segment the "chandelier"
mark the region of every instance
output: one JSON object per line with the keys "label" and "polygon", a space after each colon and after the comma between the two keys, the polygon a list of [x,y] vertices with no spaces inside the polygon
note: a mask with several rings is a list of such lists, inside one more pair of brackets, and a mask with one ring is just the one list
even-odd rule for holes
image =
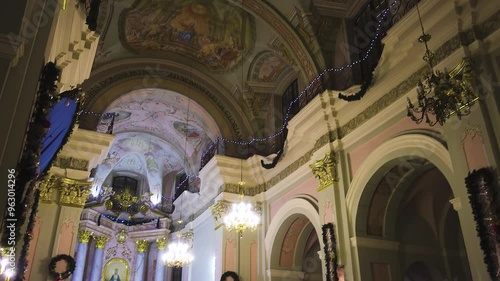
{"label": "chandelier", "polygon": [[225,226],[228,231],[232,231],[234,230],[239,233],[240,237],[241,238],[244,231],[248,230],[255,231],[260,224],[260,215],[256,212],[256,208],[251,204],[247,202],[243,202],[243,187],[245,184],[242,177],[242,162],[241,167],[240,182],[238,183],[240,191],[240,203],[233,203],[228,213],[224,217],[223,221]]}
{"label": "chandelier", "polygon": [[417,102],[415,106],[408,97],[407,114],[412,120],[418,124],[424,120],[431,126],[438,124],[443,125],[447,119],[456,114],[459,119],[470,114],[472,104],[478,100],[473,89],[473,77],[472,64],[469,58],[464,59],[456,68],[451,71],[434,71],[434,54],[429,50],[427,42],[431,39],[430,35],[425,33],[419,10],[417,4],[417,11],[422,31],[422,35],[418,39],[419,43],[424,43],[426,51],[423,59],[430,65],[431,73],[425,75],[422,80],[418,83],[417,90]]}
{"label": "chandelier", "polygon": [[224,218],[224,224],[227,230],[231,231],[234,230],[239,233],[241,238],[243,232],[247,230],[255,231],[260,223],[260,217],[255,210],[255,208],[252,204],[242,201],[238,203],[233,203],[229,212]]}
{"label": "chandelier", "polygon": [[194,257],[191,252],[191,246],[188,242],[183,240],[180,230],[177,234],[177,241],[168,244],[167,252],[163,256],[163,262],[169,267],[182,267],[191,264],[194,259]]}

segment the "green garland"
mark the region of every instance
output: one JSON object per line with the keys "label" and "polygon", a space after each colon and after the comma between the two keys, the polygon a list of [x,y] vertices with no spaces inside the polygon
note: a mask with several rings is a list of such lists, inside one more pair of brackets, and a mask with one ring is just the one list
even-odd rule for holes
{"label": "green garland", "polygon": [[336,243],[335,231],[333,223],[329,223],[322,226],[322,233],[323,237],[325,258],[326,268],[326,281],[338,281],[338,276],[337,271],[338,265],[337,260],[338,260],[337,256]]}
{"label": "green garland", "polygon": [[496,248],[500,243],[500,227],[498,203],[496,202],[495,179],[495,175],[492,169],[488,168],[472,171],[465,179],[467,190],[469,194],[469,199],[476,224],[476,228],[480,241],[480,245],[484,253],[483,259],[492,280],[498,280],[498,273],[500,270],[500,266],[497,255]]}
{"label": "green garland", "polygon": [[[73,99],[77,102],[77,114],[74,115],[71,128],[77,123],[83,101],[80,89],[75,89],[60,94],[56,96],[56,84],[59,78],[60,71],[53,62],[49,62],[43,68],[41,72],[39,83],[38,93],[33,114],[28,125],[24,149],[16,169],[16,184],[15,188],[16,192],[16,206],[26,206],[26,208],[16,208],[15,217],[18,224],[15,229],[16,245],[21,241],[23,242],[17,265],[16,272],[25,272],[27,264],[27,257],[36,215],[38,211],[39,194],[36,188],[36,183],[44,178],[47,172],[50,168],[56,156],[67,142],[72,130],[64,137],[61,145],[51,161],[45,171],[39,171],[39,164],[41,148],[41,142],[49,128],[50,124],[47,120],[48,115],[53,107],[61,98],[65,97]],[[8,239],[10,235],[9,231],[4,231],[2,237],[2,245],[8,245]],[[17,274],[15,281],[22,281],[24,277],[23,274]],[[23,227],[25,229],[24,234],[21,235]],[[26,217],[29,213],[29,218],[26,222]]]}

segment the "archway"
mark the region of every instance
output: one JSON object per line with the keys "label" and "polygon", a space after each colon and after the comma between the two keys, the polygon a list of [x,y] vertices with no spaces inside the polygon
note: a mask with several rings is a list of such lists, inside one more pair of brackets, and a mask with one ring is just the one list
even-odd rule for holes
{"label": "archway", "polygon": [[306,197],[301,198],[295,198],[289,201],[281,207],[274,217],[269,227],[265,240],[269,264],[268,265],[271,280],[322,280],[323,274],[323,266],[318,253],[323,247],[321,236],[321,230],[316,202],[312,198]]}
{"label": "archway", "polygon": [[470,272],[458,216],[451,206],[449,200],[454,198],[457,193],[448,182],[454,182],[452,164],[447,148],[436,140],[425,135],[409,134],[396,137],[381,145],[370,154],[361,166],[351,184],[347,197],[348,212],[351,231],[356,237],[355,278],[363,280],[402,280],[405,273],[414,262],[422,262],[431,268],[434,280],[456,280],[470,280]]}

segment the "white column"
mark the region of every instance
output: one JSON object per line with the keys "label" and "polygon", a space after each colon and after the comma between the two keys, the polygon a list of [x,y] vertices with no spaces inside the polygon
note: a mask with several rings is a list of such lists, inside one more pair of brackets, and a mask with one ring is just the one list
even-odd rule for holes
{"label": "white column", "polygon": [[101,274],[103,266],[103,259],[104,249],[106,242],[110,239],[106,237],[95,237],[96,245],[96,249],[94,253],[94,257],[91,274],[90,279],[90,281],[101,281]]}
{"label": "white column", "polygon": [[83,230],[79,232],[79,241],[76,256],[76,267],[71,279],[73,281],[83,281],[83,277],[86,259],[88,247],[88,243],[92,234],[93,233],[85,230]]}
{"label": "white column", "polygon": [[144,279],[145,263],[145,253],[148,247],[148,242],[144,240],[137,240],[135,242],[137,246],[137,250],[136,267],[134,280],[137,281],[143,281]]}
{"label": "white column", "polygon": [[166,243],[167,245],[167,241],[166,237],[161,239],[157,239],[156,241],[158,245],[158,251],[156,263],[156,267],[154,281],[162,281],[164,280],[164,276],[165,266],[163,263],[163,258],[162,258],[165,253]]}

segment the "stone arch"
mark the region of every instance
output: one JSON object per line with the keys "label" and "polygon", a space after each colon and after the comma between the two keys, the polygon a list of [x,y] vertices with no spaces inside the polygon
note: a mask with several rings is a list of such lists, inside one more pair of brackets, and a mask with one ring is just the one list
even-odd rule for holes
{"label": "stone arch", "polygon": [[[186,96],[204,108],[214,119],[221,131],[223,137],[231,139],[245,139],[253,135],[252,128],[248,119],[242,117],[246,116],[238,103],[228,90],[212,78],[195,69],[191,70],[184,65],[169,61],[145,58],[139,58],[119,61],[107,64],[93,71],[92,76],[81,85],[86,94],[85,111],[93,112],[98,114],[103,112],[112,102],[121,96],[137,89],[156,88],[173,91]],[[85,129],[94,130],[100,118],[91,114],[82,114],[80,121],[80,127]]]}
{"label": "stone arch", "polygon": [[[349,190],[346,197],[346,202],[351,233],[356,233],[356,221],[362,196],[370,180],[375,176],[382,177],[377,172],[384,166],[396,159],[403,157],[419,157],[427,160],[435,166],[444,176],[449,183],[453,183],[453,167],[448,149],[435,139],[425,135],[417,134],[399,135],[387,141],[372,151],[361,165],[351,182]],[[451,184],[453,195],[458,193]]]}
{"label": "stone arch", "polygon": [[[274,216],[268,228],[265,238],[265,242],[268,265],[268,268],[277,268],[279,265],[279,258],[284,237],[292,222],[300,216],[303,216],[308,219],[318,237],[318,238],[322,237],[322,233],[317,203],[309,198],[294,198],[285,203]],[[322,239],[319,239],[321,250],[323,247]]]}

